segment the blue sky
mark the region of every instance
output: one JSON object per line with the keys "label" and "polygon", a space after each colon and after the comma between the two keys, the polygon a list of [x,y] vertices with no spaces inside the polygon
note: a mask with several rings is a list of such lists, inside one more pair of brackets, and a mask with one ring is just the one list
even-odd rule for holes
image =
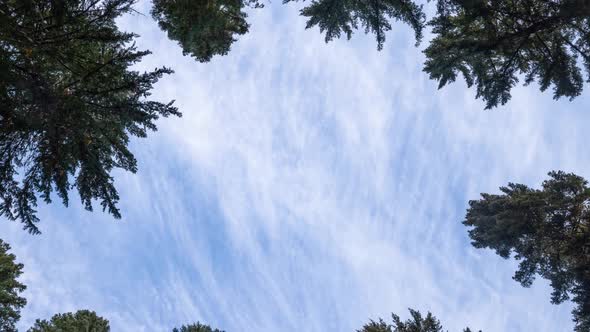
{"label": "blue sky", "polygon": [[587,147],[590,100],[587,93],[574,101],[555,101],[536,86],[515,88],[510,104],[487,112],[462,81],[440,91],[420,69],[424,59],[408,27],[395,23],[382,52],[377,52],[374,37],[356,34],[351,41],[339,40],[326,45],[317,30],[304,30],[305,20],[297,15],[299,5],[281,5],[279,0],[250,13],[251,31],[234,45],[230,54],[203,65],[183,56],[175,43],[168,40],[149,16],[148,2],[139,3],[140,14],[121,19],[122,29],[139,33],[138,46],[154,51],[139,67],[171,66],[177,73],[158,82],[153,97],[162,100],[175,99],[184,117],[159,120],[159,132],[131,143],[140,165],[138,174],[116,173],[124,218],[118,222],[102,212],[87,213],[74,198],[69,209],[57,204],[40,206],[42,236],[30,236],[16,223],[0,222],[0,233],[26,267],[23,279],[29,303],[22,313],[21,330],[25,330],[37,318],[47,318],[56,313],[88,308],[109,319],[113,331],[169,331],[175,326],[198,320],[229,331],[353,331],[371,318],[388,317],[392,311],[406,317],[408,307],[433,312],[450,332],[468,326],[486,331],[571,331],[570,304],[556,306],[549,303],[550,289],[542,279],[526,290],[511,279],[516,264],[487,251],[473,249],[461,223],[468,201],[511,181],[538,186],[552,168],[572,171],[589,178],[590,152]]}

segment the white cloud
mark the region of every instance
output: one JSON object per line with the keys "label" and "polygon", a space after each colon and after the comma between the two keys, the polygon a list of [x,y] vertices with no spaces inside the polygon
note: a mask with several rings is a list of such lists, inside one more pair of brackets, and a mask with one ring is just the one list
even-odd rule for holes
{"label": "white cloud", "polygon": [[124,222],[114,222],[101,213],[88,214],[75,204],[67,210],[56,204],[42,209],[42,237],[29,237],[14,225],[0,224],[4,235],[26,266],[29,305],[24,312],[23,327],[37,317],[47,317],[56,312],[88,307],[109,318],[114,331],[157,331],[199,319],[231,331],[352,331],[370,318],[387,317],[393,311],[405,317],[407,307],[433,311],[451,332],[468,325],[486,331],[555,331],[571,325],[568,305],[549,305],[549,289],[543,281],[526,290],[511,280],[515,264],[469,246],[462,220],[467,200],[513,180],[537,186],[549,170],[556,168],[584,173],[590,157],[583,147],[588,98],[558,102],[530,87],[517,89],[509,106],[488,112],[460,82],[440,91],[421,71],[422,54],[414,48],[410,30],[396,25],[383,52],[377,52],[371,36],[356,35],[351,42],[342,40],[326,45],[317,30],[304,30],[304,20],[296,15],[296,7],[276,4],[251,13],[252,32],[238,41],[229,55],[201,65],[182,55],[147,16],[137,16],[123,20],[122,25],[143,35],[139,45],[155,52],[141,65],[150,68],[164,64],[175,68],[176,74],[160,82],[155,97],[176,100],[185,117],[159,121],[160,131],[133,144],[141,165],[138,175],[119,174]]}

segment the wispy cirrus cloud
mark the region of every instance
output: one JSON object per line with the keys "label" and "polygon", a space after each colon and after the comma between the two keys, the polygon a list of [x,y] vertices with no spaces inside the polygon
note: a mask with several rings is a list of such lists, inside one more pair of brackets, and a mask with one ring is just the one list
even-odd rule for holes
{"label": "wispy cirrus cloud", "polygon": [[[0,223],[2,233],[26,267],[23,279],[29,285],[22,327],[29,326],[35,318],[88,307],[110,319],[113,331],[161,331],[197,319],[231,331],[352,331],[370,318],[404,312],[407,307],[433,311],[451,332],[469,326],[486,331],[555,331],[572,329],[568,305],[554,306],[549,303],[549,288],[541,279],[529,290],[510,280],[516,263],[500,259],[491,252],[471,249],[462,221],[467,201],[513,180],[537,186],[551,168],[575,171],[584,176],[590,157],[584,146],[589,99],[584,96],[572,102],[556,101],[532,88],[517,88],[509,106],[488,112],[462,82],[440,91],[421,71],[422,55],[414,46],[410,29],[396,25],[382,53],[376,51],[372,37],[355,36],[352,41],[337,41],[326,45],[317,30],[304,30],[304,19],[297,15],[297,7],[274,4],[251,13],[252,31],[236,43],[230,55],[201,65],[182,55],[147,16],[135,15],[120,21],[123,28],[142,34],[139,45],[155,52],[141,67],[171,66],[177,73],[158,84],[155,97],[176,100],[185,117],[159,121],[160,130],[146,139],[132,142],[141,167],[137,175],[117,173],[125,219],[118,223],[100,212],[88,213],[75,203],[68,209],[55,205],[41,207],[43,236],[31,237],[9,222]],[[147,13],[147,4],[143,3],[140,11]]]}

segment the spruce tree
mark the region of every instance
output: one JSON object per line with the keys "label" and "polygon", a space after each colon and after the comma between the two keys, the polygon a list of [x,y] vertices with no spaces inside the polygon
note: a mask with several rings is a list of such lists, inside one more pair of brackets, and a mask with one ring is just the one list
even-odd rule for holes
{"label": "spruce tree", "polygon": [[[439,320],[429,312],[428,312],[425,318],[418,310],[409,309],[411,316],[412,317],[403,322],[398,315],[392,313],[393,324],[388,324],[381,318],[377,321],[372,320],[366,324],[359,330],[356,332],[443,332],[443,328]],[[463,332],[471,332],[470,328],[466,328]]]}
{"label": "spruce tree", "polygon": [[[421,41],[425,17],[421,6],[409,0],[313,0],[309,5],[301,10],[301,15],[308,18],[306,28],[318,26],[321,33],[325,32],[325,41],[328,42],[343,35],[350,39],[354,30],[361,28],[367,33],[374,33],[377,43],[377,49],[382,50],[386,37],[386,32],[392,29],[390,21],[395,20],[409,24],[414,30],[417,42]],[[299,0],[284,0],[285,3]]]}
{"label": "spruce tree", "polygon": [[188,325],[184,325],[179,328],[174,328],[172,332],[225,332],[223,331],[218,329],[214,329],[207,325],[202,324],[198,322],[197,323]]}
{"label": "spruce tree", "polygon": [[127,147],[131,136],[145,137],[148,131],[156,129],[155,121],[159,116],[180,115],[172,103],[162,103],[148,99],[153,85],[163,75],[173,72],[165,67],[142,73],[129,68],[150,52],[137,50],[133,42],[136,35],[119,31],[115,24],[115,19],[130,10],[134,0],[98,0],[0,1],[0,215],[12,220],[20,220],[29,232],[38,233],[36,210],[38,197],[49,204],[53,191],[67,206],[71,189],[76,189],[86,209],[92,210],[92,202],[97,199],[102,207],[116,218],[121,216],[117,203],[119,198],[111,173],[116,168],[133,172],[137,171],[137,161]]}
{"label": "spruce tree", "polygon": [[393,329],[393,325],[388,324],[382,319],[380,317],[378,321],[370,320],[370,322],[366,324],[359,330],[356,331],[358,332],[393,332],[392,327]]}
{"label": "spruce tree", "polygon": [[200,62],[209,62],[214,55],[226,55],[230,50],[231,45],[236,41],[236,36],[248,33],[249,25],[246,21],[247,15],[244,11],[244,7],[261,7],[262,5],[256,0],[153,0],[152,16],[158,23],[161,29],[167,32],[169,38],[178,42],[182,48],[184,55],[190,55]]}
{"label": "spruce tree", "polygon": [[554,98],[566,97],[571,100],[581,94],[585,80],[590,80],[590,1],[584,0],[437,0],[437,16],[429,22],[433,29],[435,36],[425,51],[427,59],[424,69],[431,77],[439,82],[439,89],[457,79],[458,74],[462,74],[468,86],[475,86],[477,99],[481,97],[485,102],[487,109],[506,103],[511,97],[511,89],[522,79],[525,85],[537,81],[542,91],[552,87]]}
{"label": "spruce tree", "polygon": [[398,315],[392,314],[394,326],[393,332],[442,332],[442,326],[440,323],[440,321],[429,312],[427,314],[424,318],[420,312],[412,309],[409,309],[412,318],[406,320],[405,322],[401,320]]}
{"label": "spruce tree", "polygon": [[15,254],[9,254],[10,246],[0,239],[0,331],[7,332],[16,332],[16,323],[20,318],[20,311],[26,304],[26,299],[19,295],[27,288],[16,279],[22,274],[23,264],[15,263]]}
{"label": "spruce tree", "polygon": [[106,332],[110,332],[109,321],[95,314],[95,312],[87,310],[80,310],[75,313],[55,314],[49,321],[45,320],[37,320],[34,325],[27,332]]}
{"label": "spruce tree", "polygon": [[500,187],[502,194],[482,194],[482,199],[470,201],[464,225],[470,226],[469,235],[475,248],[490,248],[503,258],[513,257],[520,262],[517,270],[513,278],[525,287],[529,287],[537,276],[548,279],[552,288],[551,303],[558,304],[571,299],[575,305],[573,316],[576,332],[590,331],[590,189],[586,180],[574,174],[559,171],[549,173],[550,178],[543,183],[541,189],[534,189],[522,184],[509,183],[506,187]]}

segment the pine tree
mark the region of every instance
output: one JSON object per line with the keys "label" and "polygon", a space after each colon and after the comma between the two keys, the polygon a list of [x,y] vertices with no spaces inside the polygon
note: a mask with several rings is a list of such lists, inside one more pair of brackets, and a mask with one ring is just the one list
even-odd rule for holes
{"label": "pine tree", "polygon": [[361,330],[357,330],[357,332],[393,332],[392,327],[393,329],[392,325],[386,323],[383,319],[379,318],[379,320],[378,321],[370,320],[370,322],[364,325]]}
{"label": "pine tree", "polygon": [[427,59],[424,69],[432,79],[439,81],[439,88],[456,80],[458,74],[462,74],[468,86],[476,86],[476,98],[483,98],[488,109],[505,104],[511,97],[511,89],[523,78],[525,86],[537,80],[542,91],[552,87],[554,98],[567,97],[571,100],[581,94],[584,83],[581,65],[590,79],[590,1],[586,0],[438,0],[437,16],[429,22],[433,29],[435,37],[425,51]]}
{"label": "pine tree", "polygon": [[[410,0],[313,0],[311,4],[301,10],[301,15],[308,18],[306,28],[319,27],[321,33],[325,32],[325,41],[328,42],[343,35],[350,39],[354,31],[360,27],[364,29],[366,33],[371,33],[375,34],[378,49],[382,50],[386,37],[386,32],[392,29],[390,20],[397,20],[409,24],[414,30],[417,42],[421,41],[425,17],[421,7]],[[285,3],[299,0],[284,0]]]}
{"label": "pine tree", "polygon": [[0,2],[0,215],[12,220],[20,220],[29,232],[38,233],[36,210],[38,197],[49,203],[54,191],[67,206],[70,189],[76,189],[86,209],[92,210],[92,200],[98,200],[103,208],[116,218],[121,216],[117,204],[119,197],[110,171],[117,168],[133,172],[137,169],[136,160],[127,147],[130,136],[145,137],[148,131],[157,129],[154,123],[159,116],[180,115],[172,103],[161,103],[147,99],[154,83],[165,74],[171,73],[171,69],[161,68],[142,73],[129,69],[150,52],[137,50],[133,42],[136,35],[119,31],[115,24],[115,19],[130,10],[134,0],[95,0],[11,1]]}
{"label": "pine tree", "polygon": [[23,264],[15,263],[15,255],[7,253],[11,247],[0,239],[0,331],[7,332],[17,332],[15,325],[20,318],[20,311],[26,304],[26,299],[20,296],[20,293],[24,291],[26,287],[16,279],[22,274]]}
{"label": "pine tree", "polygon": [[263,6],[256,0],[153,0],[152,16],[158,23],[161,29],[167,32],[169,38],[178,42],[182,48],[184,56],[189,54],[201,62],[209,62],[214,55],[226,55],[230,50],[231,45],[236,41],[236,36],[246,34],[250,25],[246,22],[247,14],[243,11],[246,6],[257,8]]}
{"label": "pine tree", "polygon": [[392,314],[394,325],[394,332],[442,332],[442,326],[438,320],[429,312],[427,314],[424,318],[421,313],[413,309],[409,309],[412,318],[403,322],[398,315]]}
{"label": "pine tree", "polygon": [[106,332],[110,332],[109,321],[95,314],[95,312],[87,310],[80,310],[75,313],[55,314],[49,321],[45,320],[37,320],[34,325],[27,332]]}
{"label": "pine tree", "polygon": [[482,194],[482,199],[470,201],[464,225],[472,227],[468,232],[475,248],[490,248],[503,258],[513,257],[521,263],[513,278],[525,287],[530,287],[537,275],[549,280],[552,288],[551,302],[555,304],[561,303],[571,298],[576,305],[572,315],[576,326],[574,331],[581,332],[590,331],[590,189],[586,180],[574,174],[559,171],[549,173],[550,178],[544,182],[540,190],[530,188],[526,185],[509,183],[507,187],[500,187],[502,194]]}
{"label": "pine tree", "polygon": [[184,326],[184,325],[179,328],[174,328],[172,332],[225,332],[223,331],[218,329],[214,329],[209,326],[197,322],[197,323]]}
{"label": "pine tree", "polygon": [[[403,322],[398,315],[392,314],[393,325],[388,324],[381,318],[377,321],[371,320],[369,323],[365,324],[361,330],[357,330],[357,332],[444,332],[440,321],[429,312],[428,312],[425,318],[418,310],[409,309],[411,316],[411,318]],[[463,332],[471,332],[470,328],[466,328]]]}

